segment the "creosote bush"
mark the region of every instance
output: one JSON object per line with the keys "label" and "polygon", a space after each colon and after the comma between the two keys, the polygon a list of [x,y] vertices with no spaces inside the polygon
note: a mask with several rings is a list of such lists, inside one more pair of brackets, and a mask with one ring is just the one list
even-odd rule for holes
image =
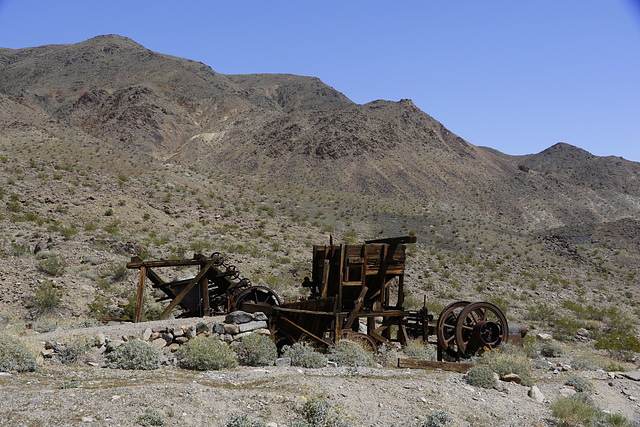
{"label": "creosote bush", "polygon": [[277,349],[275,344],[269,336],[253,333],[243,337],[235,350],[239,362],[244,365],[251,366],[269,366],[274,365],[277,357]]}
{"label": "creosote bush", "polygon": [[108,357],[111,363],[108,367],[122,369],[145,370],[151,370],[159,368],[161,360],[161,352],[146,342],[135,339],[125,343],[109,354]]}
{"label": "creosote bush", "polygon": [[57,277],[61,276],[66,272],[67,264],[63,257],[57,254],[51,253],[42,253],[42,252],[37,255],[42,258],[36,265],[36,268],[40,271],[48,275],[53,277]]}
{"label": "creosote bush", "polygon": [[291,358],[291,362],[292,366],[298,366],[308,368],[321,368],[326,366],[327,359],[323,354],[318,352],[310,345],[305,342],[298,342],[290,346],[284,346],[282,350],[282,356]]}
{"label": "creosote bush", "polygon": [[225,342],[209,337],[197,337],[190,340],[179,348],[178,353],[180,360],[180,367],[187,369],[200,370],[217,370],[227,368],[233,368],[238,366],[236,355]]}
{"label": "creosote bush", "polygon": [[37,367],[36,359],[24,343],[15,337],[3,334],[0,334],[0,371],[5,372],[18,372],[35,371]]}
{"label": "creosote bush", "polygon": [[361,366],[366,367],[371,367],[376,365],[371,354],[367,353],[359,344],[353,341],[345,339],[341,339],[336,347],[330,349],[330,359],[335,362],[340,366],[357,367]]}
{"label": "creosote bush", "polygon": [[486,366],[474,366],[468,371],[466,380],[469,384],[473,386],[480,387],[488,389],[495,387],[497,383],[492,369]]}

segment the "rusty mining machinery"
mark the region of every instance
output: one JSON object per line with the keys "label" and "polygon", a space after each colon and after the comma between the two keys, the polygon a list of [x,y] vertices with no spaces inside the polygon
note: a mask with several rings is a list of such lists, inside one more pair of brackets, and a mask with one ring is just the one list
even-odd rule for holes
{"label": "rusty mining machinery", "polygon": [[[408,310],[404,308],[404,280],[406,253],[406,245],[417,242],[415,235],[367,241],[363,244],[334,244],[313,246],[312,278],[302,285],[310,287],[310,295],[283,299],[267,286],[255,286],[247,279],[241,278],[236,268],[226,264],[223,256],[217,252],[208,257],[197,255],[192,259],[148,261],[133,259],[126,267],[141,269],[134,322],[139,321],[147,277],[154,286],[166,295],[157,301],[171,301],[160,316],[162,320],[178,307],[183,310],[181,316],[208,316],[238,310],[265,313],[269,318],[270,329],[280,344],[290,344],[303,340],[309,340],[329,347],[346,338],[357,341],[370,351],[376,351],[379,344],[397,342],[406,345],[409,339],[420,338],[426,343],[436,336],[438,359],[457,360],[470,356],[483,347],[493,348],[508,342],[518,345],[527,332],[526,326],[520,323],[509,323],[501,310],[490,302],[456,301],[445,307],[435,321],[433,315],[427,312],[426,302],[421,310]],[[199,265],[199,272],[195,277],[165,282],[154,270],[155,268]]]}

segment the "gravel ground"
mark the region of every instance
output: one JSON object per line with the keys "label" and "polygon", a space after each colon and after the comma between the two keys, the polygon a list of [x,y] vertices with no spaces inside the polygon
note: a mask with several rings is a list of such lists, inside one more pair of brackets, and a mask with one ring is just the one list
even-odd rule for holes
{"label": "gravel ground", "polygon": [[[167,426],[225,425],[232,413],[241,413],[281,427],[301,418],[300,410],[303,399],[319,395],[325,395],[333,413],[357,426],[416,426],[436,409],[444,409],[454,418],[456,426],[557,426],[551,415],[550,405],[559,397],[569,372],[553,372],[549,370],[534,370],[534,382],[545,397],[541,404],[527,396],[530,388],[513,383],[502,383],[501,391],[469,386],[461,373],[432,370],[415,370],[392,368],[336,368],[308,369],[292,367],[240,368],[229,370],[198,372],[167,366],[153,371],[130,371],[78,364],[72,365],[57,365],[46,362],[36,373],[0,374],[0,425],[22,426],[45,425],[49,426],[68,425],[125,426],[136,425],[146,410],[156,409]],[[640,383],[618,375],[614,378],[604,371],[580,372],[595,385],[594,401],[599,408],[622,414],[640,426],[640,408],[635,398],[640,398]],[[124,335],[137,335],[146,327],[160,322],[142,323],[68,331],[58,331],[28,337],[33,346],[50,339],[62,340],[72,334],[101,334],[114,338]],[[163,321],[168,324],[194,323],[193,319]],[[553,364],[563,362],[554,358]]]}

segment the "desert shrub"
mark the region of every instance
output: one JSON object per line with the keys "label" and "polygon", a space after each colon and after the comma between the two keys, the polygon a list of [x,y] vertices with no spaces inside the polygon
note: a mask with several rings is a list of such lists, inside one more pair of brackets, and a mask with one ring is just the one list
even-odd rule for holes
{"label": "desert shrub", "polygon": [[574,338],[576,334],[578,329],[585,325],[577,319],[567,316],[557,316],[552,319],[552,332],[555,339],[562,341],[567,341]]}
{"label": "desert shrub", "polygon": [[282,356],[291,358],[291,364],[294,366],[299,366],[307,368],[320,368],[326,366],[327,359],[324,355],[318,352],[310,345],[304,342],[298,342],[290,346],[284,346],[282,350]]}
{"label": "desert shrub", "polygon": [[426,420],[422,423],[420,427],[444,427],[452,425],[454,421],[450,415],[444,410],[437,410],[428,415]]}
{"label": "desert shrub", "polygon": [[87,319],[74,322],[70,325],[68,329],[81,329],[93,327],[104,326],[101,322],[96,319],[92,318]]}
{"label": "desert shrub", "polygon": [[574,388],[576,392],[581,393],[591,393],[594,391],[594,387],[592,383],[584,377],[577,375],[571,375],[566,379],[565,385],[570,386]]}
{"label": "desert shrub", "polygon": [[602,364],[591,358],[584,356],[579,356],[573,358],[570,362],[570,366],[574,369],[580,371],[593,371],[604,368]]}
{"label": "desert shrub", "polygon": [[543,322],[548,323],[550,319],[554,318],[556,315],[555,311],[552,307],[545,303],[541,302],[529,309],[529,316],[528,316],[530,320],[539,321]]}
{"label": "desert shrub", "polygon": [[246,414],[232,414],[226,424],[226,427],[264,427],[265,425],[264,423],[258,420],[254,420],[249,418]]}
{"label": "desert shrub", "polygon": [[187,369],[200,370],[217,370],[227,368],[233,368],[238,366],[236,355],[227,344],[223,342],[210,337],[197,337],[190,340],[179,348],[178,355],[180,359],[180,367]]}
{"label": "desert shrub", "polygon": [[32,323],[32,327],[36,332],[41,333],[51,332],[56,330],[58,325],[56,321],[50,318],[42,318]]}
{"label": "desert shrub", "polygon": [[56,353],[56,357],[64,364],[71,364],[77,362],[79,358],[89,351],[91,347],[91,345],[85,337],[78,337],[64,345],[56,345],[54,349]]}
{"label": "desert shrub", "polygon": [[79,383],[78,380],[66,380],[68,381],[63,381],[59,387],[59,389],[64,389],[77,388],[79,387]]}
{"label": "desert shrub", "polygon": [[51,253],[46,253],[41,255],[42,259],[36,264],[36,268],[40,271],[50,276],[54,277],[58,277],[63,275],[67,268],[67,264],[63,257],[57,254]]}
{"label": "desert shrub", "polygon": [[363,366],[368,367],[375,366],[375,363],[371,355],[364,350],[359,344],[353,341],[345,339],[341,339],[336,347],[330,349],[330,359],[335,362],[340,366],[345,366],[354,367]]}
{"label": "desert shrub", "polygon": [[160,413],[156,410],[152,408],[147,408],[145,412],[137,418],[137,423],[143,426],[160,426],[164,425],[164,421]]}
{"label": "desert shrub", "polygon": [[109,367],[121,369],[148,370],[156,369],[160,366],[161,358],[161,352],[146,342],[137,339],[126,342],[108,355],[110,363]]}
{"label": "desert shrub", "polygon": [[5,372],[16,372],[35,371],[37,367],[36,359],[24,343],[17,338],[9,335],[0,334],[0,371]]}
{"label": "desert shrub", "polygon": [[508,374],[517,374],[521,379],[523,385],[530,386],[534,385],[531,373],[531,365],[526,355],[522,352],[516,352],[512,350],[502,351],[498,348],[493,350],[487,350],[480,356],[474,358],[474,363],[486,365],[501,378]]}
{"label": "desert shrub", "polygon": [[598,409],[583,399],[571,397],[562,397],[553,403],[551,407],[553,417],[558,418],[563,421],[566,425],[573,426],[584,425],[588,425],[588,422],[596,417],[598,413]]}
{"label": "desert shrub", "polygon": [[564,348],[561,344],[556,341],[545,341],[539,344],[539,350],[541,355],[547,357],[561,357],[564,353]]}
{"label": "desert shrub", "polygon": [[297,421],[290,425],[293,427],[351,427],[352,424],[333,413],[330,405],[326,397],[322,394],[309,398],[304,402],[300,411],[305,419],[304,421]]}
{"label": "desert shrub", "polygon": [[433,346],[425,345],[422,341],[416,340],[412,340],[405,346],[403,350],[407,357],[411,359],[428,360],[435,360],[437,357],[435,348]]}
{"label": "desert shrub", "polygon": [[269,336],[263,335],[257,333],[253,333],[243,337],[235,350],[239,362],[244,365],[251,366],[269,366],[274,365],[277,357],[277,349],[275,344]]}
{"label": "desert shrub", "polygon": [[484,366],[474,366],[468,371],[467,376],[467,381],[470,385],[484,388],[489,389],[495,387],[497,384],[494,374],[493,370],[491,368]]}
{"label": "desert shrub", "polygon": [[107,279],[108,283],[116,283],[121,281],[125,279],[129,275],[129,271],[125,265],[118,265],[112,262],[109,266],[100,271],[100,278]]}
{"label": "desert shrub", "polygon": [[34,299],[34,303],[41,311],[51,311],[59,307],[61,303],[63,294],[62,291],[58,290],[50,280],[45,280],[38,285],[35,291],[33,299]]}
{"label": "desert shrub", "polygon": [[640,340],[634,335],[625,330],[615,329],[595,341],[594,347],[598,349],[608,350],[611,357],[621,361],[629,361],[633,359],[635,353],[640,352]]}

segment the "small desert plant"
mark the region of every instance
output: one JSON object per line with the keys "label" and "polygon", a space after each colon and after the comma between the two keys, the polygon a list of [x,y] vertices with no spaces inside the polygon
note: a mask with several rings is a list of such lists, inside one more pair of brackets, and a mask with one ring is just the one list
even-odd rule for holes
{"label": "small desert plant", "polygon": [[63,275],[67,268],[67,264],[63,257],[57,254],[47,253],[41,256],[43,258],[37,263],[36,268],[40,271],[50,276],[54,277],[58,277]]}
{"label": "small desert plant", "polygon": [[318,352],[310,345],[304,342],[298,342],[290,346],[284,346],[282,352],[282,356],[291,358],[291,364],[294,366],[299,366],[307,368],[320,368],[326,366],[327,359],[324,355]]}
{"label": "small desert plant", "polygon": [[529,386],[533,386],[533,380],[531,374],[531,366],[527,356],[523,352],[514,350],[515,346],[507,347],[505,352],[500,349],[486,350],[481,356],[474,358],[474,363],[486,365],[501,378],[508,374],[517,374],[521,379],[523,385]]}
{"label": "small desert plant", "polygon": [[497,382],[492,369],[486,366],[474,366],[468,371],[467,376],[467,381],[470,385],[484,388],[489,389],[495,387],[497,384]]}
{"label": "small desert plant", "polygon": [[59,307],[62,300],[62,292],[56,288],[51,280],[45,280],[37,286],[34,295],[34,303],[41,311],[51,311]]}
{"label": "small desert plant", "polygon": [[541,355],[547,357],[561,357],[564,353],[564,348],[561,344],[556,341],[545,341],[539,344],[539,350]]}
{"label": "small desert plant", "polygon": [[274,365],[277,355],[277,350],[276,346],[269,336],[253,333],[243,337],[238,345],[235,349],[239,362],[244,365],[251,366],[269,366]]}
{"label": "small desert plant", "polygon": [[572,368],[578,371],[594,371],[603,368],[603,364],[591,358],[583,356],[578,356],[580,357],[575,357],[571,360],[570,365]]}
{"label": "small desert plant", "polygon": [[16,372],[35,371],[37,367],[36,359],[24,343],[17,338],[8,335],[0,334],[0,371],[7,372]]}
{"label": "small desert plant", "polygon": [[100,272],[100,277],[107,280],[111,284],[119,282],[125,279],[129,275],[129,271],[125,265],[119,265],[112,263]]}
{"label": "small desert plant", "polygon": [[562,341],[566,341],[570,340],[574,338],[576,334],[578,329],[584,326],[584,322],[581,322],[569,316],[556,316],[549,321],[552,323],[552,332],[554,337],[558,340]]}
{"label": "small desert plant", "polygon": [[422,423],[420,427],[444,427],[452,425],[454,421],[450,415],[444,410],[437,410],[428,415],[426,420]]}
{"label": "small desert plant", "polygon": [[553,416],[562,420],[567,426],[587,425],[588,422],[596,417],[598,410],[594,406],[582,399],[571,397],[561,397],[555,402],[551,406]]}
{"label": "small desert plant", "polygon": [[160,426],[164,425],[164,421],[160,413],[156,410],[152,408],[147,408],[143,414],[138,417],[137,423],[143,426]]}
{"label": "small desert plant", "polygon": [[232,414],[226,424],[226,427],[264,427],[265,425],[264,423],[258,420],[253,420],[249,418],[246,414]]}
{"label": "small desert plant", "polygon": [[238,366],[236,355],[229,347],[226,343],[209,337],[196,337],[180,347],[178,353],[180,360],[180,367],[187,369],[200,370],[217,370],[225,368],[233,368]]}
{"label": "small desert plant", "polygon": [[330,359],[335,362],[340,366],[356,367],[361,366],[370,367],[375,365],[372,355],[368,353],[357,343],[353,341],[345,339],[341,339],[336,347],[330,349]]}
{"label": "small desert plant", "polygon": [[67,380],[69,381],[64,381],[59,387],[59,389],[63,389],[78,388],[79,386],[79,382],[76,380]]}
{"label": "small desert plant", "polygon": [[127,342],[119,347],[107,356],[111,363],[108,367],[122,369],[149,370],[157,369],[160,365],[161,359],[161,352],[146,342],[135,339]]}
{"label": "small desert plant", "polygon": [[81,356],[88,352],[91,347],[91,345],[85,337],[78,337],[69,342],[65,345],[58,345],[54,347],[56,354],[57,358],[64,364],[71,364],[77,362]]}
{"label": "small desert plant", "polygon": [[56,330],[58,326],[56,321],[50,318],[43,318],[36,321],[32,324],[32,328],[39,333],[44,333],[54,331]]}
{"label": "small desert plant", "polygon": [[429,360],[435,360],[437,357],[435,348],[433,346],[425,345],[422,341],[416,340],[412,340],[403,349],[408,358],[412,359]]}
{"label": "small desert plant", "polygon": [[591,393],[594,391],[594,387],[592,383],[584,377],[577,375],[571,375],[566,379],[565,385],[569,386],[574,388],[576,392],[581,393]]}

